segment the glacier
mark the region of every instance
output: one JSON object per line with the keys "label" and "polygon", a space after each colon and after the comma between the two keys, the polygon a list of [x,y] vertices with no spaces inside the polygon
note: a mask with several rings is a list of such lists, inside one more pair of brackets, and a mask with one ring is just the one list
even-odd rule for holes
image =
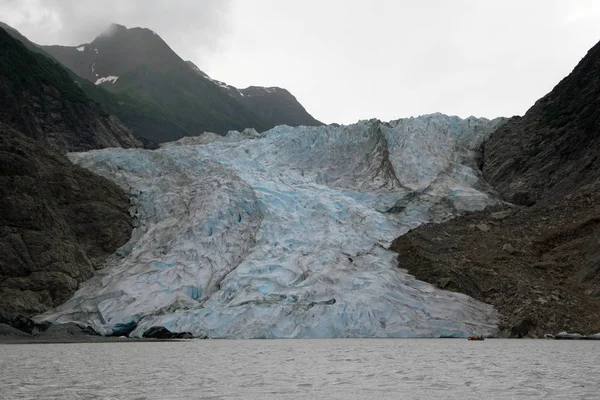
{"label": "glacier", "polygon": [[444,220],[464,212],[478,210],[502,202],[483,179],[477,166],[478,148],[501,121],[434,114],[388,122],[372,120],[345,126],[297,127],[279,126],[261,134],[251,129],[222,136],[210,133],[165,144],[156,150],[132,149],[107,149],[68,154],[70,161],[116,182],[129,193],[135,225],[131,240],[111,257],[104,268],[83,284],[69,301],[36,319],[59,323],[76,322],[89,325],[102,334],[141,336],[146,329],[160,324],[171,331],[218,338],[434,337],[461,337],[473,334],[495,334],[499,320],[496,310],[463,294],[445,291],[416,279],[396,266],[396,254],[386,250],[393,239],[422,224]]}

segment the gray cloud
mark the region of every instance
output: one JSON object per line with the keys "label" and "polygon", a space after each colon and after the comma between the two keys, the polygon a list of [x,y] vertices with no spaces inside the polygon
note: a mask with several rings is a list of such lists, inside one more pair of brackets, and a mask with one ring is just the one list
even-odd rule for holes
{"label": "gray cloud", "polygon": [[204,52],[208,54],[218,48],[220,40],[227,31],[231,4],[231,0],[101,0],[0,0],[0,19],[19,30],[32,41],[41,44],[75,45],[91,41],[112,23],[116,23],[131,27],[141,26],[153,29],[177,52],[184,57]]}

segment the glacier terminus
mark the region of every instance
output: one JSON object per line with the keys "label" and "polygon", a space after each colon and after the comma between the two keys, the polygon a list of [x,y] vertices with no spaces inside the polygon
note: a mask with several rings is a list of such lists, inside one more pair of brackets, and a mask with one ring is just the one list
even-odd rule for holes
{"label": "glacier terminus", "polygon": [[478,149],[501,121],[470,117],[466,119],[435,114],[383,123],[375,119],[345,126],[294,127],[279,126],[261,134],[251,129],[222,136],[209,133],[164,144],[157,150],[115,148],[68,154],[71,161],[117,183],[129,193],[135,226],[131,240],[110,258],[106,266],[87,282],[66,303],[36,318],[60,323],[75,322],[91,326],[101,334],[127,334],[138,337],[150,327],[161,325],[174,332],[190,332],[196,337],[225,338],[430,337],[459,337],[474,334],[495,334],[499,317],[492,307],[459,293],[445,291],[416,279],[396,266],[396,254],[387,249],[393,239],[422,224],[442,221],[466,211],[476,211],[501,202],[477,169]]}

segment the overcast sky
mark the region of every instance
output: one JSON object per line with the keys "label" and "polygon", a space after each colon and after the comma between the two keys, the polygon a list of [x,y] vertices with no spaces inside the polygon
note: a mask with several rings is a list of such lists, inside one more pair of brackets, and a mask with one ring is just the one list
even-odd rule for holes
{"label": "overcast sky", "polygon": [[374,0],[366,1],[332,0],[0,0],[0,18],[36,43],[74,45],[89,42],[112,21],[130,27],[141,26],[153,29],[184,59],[190,59],[212,77],[240,87],[252,85],[285,87],[292,92],[313,116],[325,122],[349,123],[368,118],[387,120],[439,111],[464,117],[471,115],[490,117],[520,115],[564,77],[600,38],[600,0],[503,0]]}

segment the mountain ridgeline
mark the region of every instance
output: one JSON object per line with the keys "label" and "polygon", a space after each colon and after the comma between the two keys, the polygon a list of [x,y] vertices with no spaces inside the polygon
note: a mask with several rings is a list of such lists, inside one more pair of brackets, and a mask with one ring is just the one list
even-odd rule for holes
{"label": "mountain ridgeline", "polygon": [[257,96],[257,101],[236,98],[210,77],[197,73],[188,63],[184,61],[152,30],[141,28],[130,28],[113,24],[109,29],[90,43],[75,47],[61,46],[41,46],[42,49],[79,76],[105,89],[114,96],[95,91],[88,86],[83,89],[94,100],[104,105],[108,111],[116,115],[137,135],[159,142],[171,141],[186,136],[196,136],[208,131],[223,134],[230,130],[242,130],[250,127],[262,132],[278,124],[301,125],[321,125],[291,96],[272,96],[269,102]]}
{"label": "mountain ridgeline", "polygon": [[285,89],[278,87],[267,87],[253,86],[243,89],[239,89],[233,86],[211,78],[190,61],[185,61],[189,66],[201,76],[214,82],[229,95],[240,102],[263,119],[274,125],[304,126],[319,126],[324,124],[311,116],[290,92]]}
{"label": "mountain ridgeline", "polygon": [[548,94],[536,102],[523,117],[516,117],[511,120],[486,143],[485,150],[483,171],[486,178],[508,200],[518,204],[529,205],[537,203],[544,205],[552,204],[578,192],[588,186],[597,184],[600,180],[600,45],[598,42],[587,54],[570,74],[565,78]]}

